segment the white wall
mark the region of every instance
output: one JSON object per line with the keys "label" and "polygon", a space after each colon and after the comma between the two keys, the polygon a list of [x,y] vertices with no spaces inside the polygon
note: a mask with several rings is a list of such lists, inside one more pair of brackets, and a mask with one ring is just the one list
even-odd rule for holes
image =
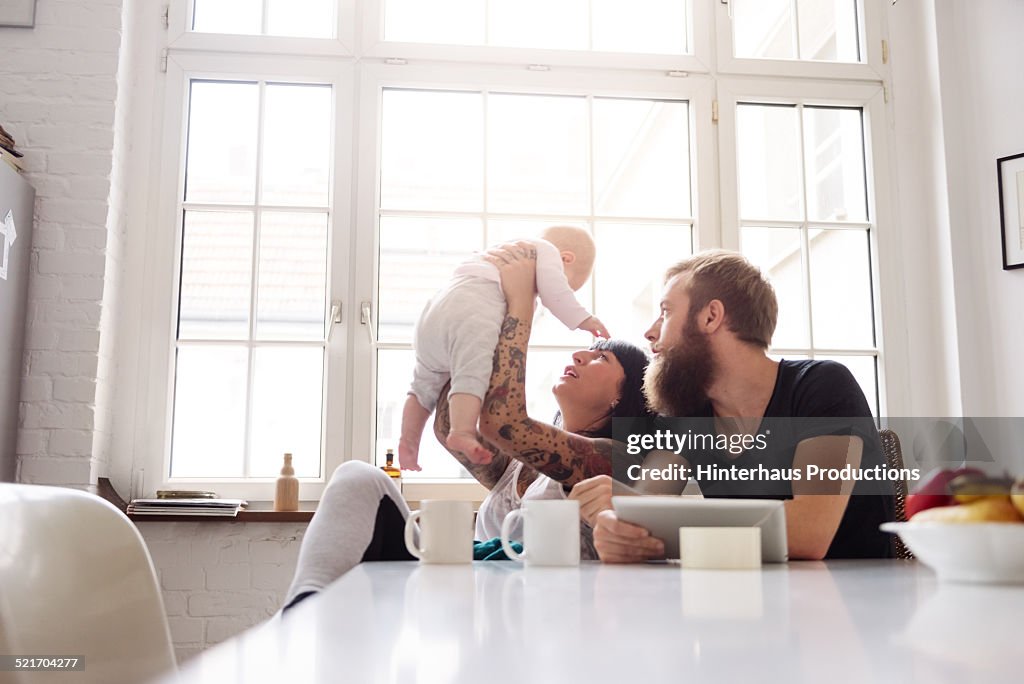
{"label": "white wall", "polygon": [[[101,476],[112,476],[120,493],[127,497],[133,437],[147,418],[135,414],[132,394],[137,374],[151,372],[133,341],[139,337],[122,312],[141,306],[139,293],[145,283],[145,259],[129,258],[145,251],[148,227],[147,193],[151,140],[160,127],[153,117],[162,84],[157,72],[163,4],[149,0],[38,0],[35,29],[0,28],[0,121],[19,143],[29,180],[37,190],[18,449],[20,482],[89,487]],[[140,527],[158,570],[175,647],[181,659],[263,620],[279,608],[292,575],[305,524],[142,523]]]}
{"label": "white wall", "polygon": [[293,575],[306,523],[249,523],[204,521],[200,522],[143,522],[138,525],[149,550],[158,574],[172,637],[179,662],[272,616],[281,606]]}
{"label": "white wall", "polygon": [[901,246],[901,269],[905,296],[908,376],[912,380],[906,391],[909,398],[906,416],[961,416],[958,328],[953,293],[953,262],[943,142],[944,132],[933,0],[905,0],[890,7],[889,34],[891,70],[890,105],[893,127],[891,135],[897,208],[897,229]]}
{"label": "white wall", "polygon": [[1024,366],[1021,362],[1024,339],[1024,270],[1003,271],[1000,242],[996,158],[1024,152],[1024,3],[1019,0],[941,0],[935,3],[942,93],[942,112],[946,123],[945,140],[957,318],[959,322],[961,377],[964,416],[1024,416]]}
{"label": "white wall", "polygon": [[[122,0],[91,0],[87,2],[38,1],[35,29],[0,28],[0,119],[20,144],[28,178],[38,191],[29,286],[29,308],[17,454],[20,481],[87,486],[104,473],[109,455],[104,430],[113,346],[112,282],[107,280],[109,255],[114,254],[121,223],[116,203],[121,191],[111,185],[116,150],[115,131],[118,62],[122,36]],[[111,338],[101,350],[102,334]]]}

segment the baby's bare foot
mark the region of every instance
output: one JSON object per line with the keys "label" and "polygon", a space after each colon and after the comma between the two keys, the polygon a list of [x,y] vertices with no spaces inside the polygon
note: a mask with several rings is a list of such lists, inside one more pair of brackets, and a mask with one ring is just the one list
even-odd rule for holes
{"label": "baby's bare foot", "polygon": [[463,453],[473,464],[487,464],[491,462],[492,456],[491,452],[480,444],[474,433],[461,431],[453,431],[449,433],[446,441],[446,445],[450,450]]}
{"label": "baby's bare foot", "polygon": [[418,451],[419,445],[413,441],[402,438],[399,442],[398,448],[399,454],[399,466],[401,470],[421,471],[421,467],[418,464]]}

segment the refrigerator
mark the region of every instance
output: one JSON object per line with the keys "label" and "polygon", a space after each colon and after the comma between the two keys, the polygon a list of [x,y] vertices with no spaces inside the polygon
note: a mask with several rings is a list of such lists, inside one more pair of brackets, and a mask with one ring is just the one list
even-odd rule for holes
{"label": "refrigerator", "polygon": [[7,164],[0,160],[0,481],[14,481],[16,465],[16,449],[27,305],[27,296],[35,191],[21,175]]}

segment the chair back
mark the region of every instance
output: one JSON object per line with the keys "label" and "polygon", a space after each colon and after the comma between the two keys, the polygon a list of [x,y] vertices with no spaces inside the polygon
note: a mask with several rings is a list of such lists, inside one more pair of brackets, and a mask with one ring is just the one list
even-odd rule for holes
{"label": "chair back", "polygon": [[79,672],[8,672],[17,684],[57,681],[109,683],[144,681],[175,668],[175,659],[162,600],[154,569],[141,535],[125,515],[108,502],[87,492],[57,487],[0,483],[0,653],[72,656],[84,657],[85,669]]}
{"label": "chair back", "polygon": [[[894,431],[887,429],[883,429],[878,431],[887,464],[890,469],[902,470],[904,466],[901,445],[898,435]],[[906,480],[900,478],[895,481],[895,496],[896,520],[900,522],[906,521],[905,504],[908,491]],[[906,559],[914,558],[913,554],[906,547],[898,535],[893,535],[895,550],[897,558]]]}

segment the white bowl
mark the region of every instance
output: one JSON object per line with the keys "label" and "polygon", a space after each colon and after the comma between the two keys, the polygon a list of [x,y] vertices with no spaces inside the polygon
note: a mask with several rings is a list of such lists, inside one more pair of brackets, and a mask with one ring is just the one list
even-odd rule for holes
{"label": "white bowl", "polygon": [[882,530],[898,534],[917,558],[936,572],[940,580],[975,583],[1024,583],[1024,523],[1002,522],[958,523],[927,522],[888,522],[881,525]]}

